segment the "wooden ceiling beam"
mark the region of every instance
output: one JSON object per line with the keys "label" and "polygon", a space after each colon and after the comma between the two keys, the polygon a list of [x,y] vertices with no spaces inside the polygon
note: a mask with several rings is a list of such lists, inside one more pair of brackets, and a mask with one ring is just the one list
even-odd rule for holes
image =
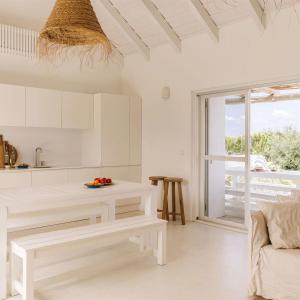
{"label": "wooden ceiling beam", "polygon": [[161,13],[155,4],[150,0],[142,0],[142,1],[144,5],[152,16],[156,21],[164,33],[171,44],[177,51],[181,51],[181,41],[179,37],[163,15]]}
{"label": "wooden ceiling beam", "polygon": [[204,6],[202,2],[199,0],[190,0],[196,10],[198,14],[201,18],[205,25],[208,32],[214,41],[218,42],[219,40],[219,29],[216,24],[215,22]]}
{"label": "wooden ceiling beam", "polygon": [[121,53],[117,47],[113,46],[112,58],[113,62],[114,60],[123,67],[124,65],[124,57],[122,53]]}
{"label": "wooden ceiling beam", "polygon": [[258,25],[261,30],[265,30],[266,26],[266,15],[265,11],[261,5],[258,0],[249,0],[250,8],[251,6],[252,15],[254,19]]}
{"label": "wooden ceiling beam", "polygon": [[110,14],[115,20],[126,34],[132,41],[136,46],[143,56],[148,60],[150,59],[150,48],[146,45],[142,39],[135,31],[128,22],[124,18],[120,13],[118,9],[114,6],[110,0],[98,0],[107,10]]}

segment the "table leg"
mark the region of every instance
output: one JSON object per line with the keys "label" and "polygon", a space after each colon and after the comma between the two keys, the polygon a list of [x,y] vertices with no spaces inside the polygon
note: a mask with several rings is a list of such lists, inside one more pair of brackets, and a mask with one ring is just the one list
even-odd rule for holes
{"label": "table leg", "polygon": [[112,201],[107,202],[107,204],[109,208],[108,217],[108,221],[114,221],[116,217],[116,201],[114,200],[110,200]]}
{"label": "table leg", "polygon": [[[145,215],[147,216],[151,216],[155,218],[157,218],[157,207],[158,201],[160,197],[159,189],[158,189],[149,193],[147,196],[143,197],[145,209]],[[144,247],[148,249],[155,249],[155,245],[157,241],[155,234],[154,235],[152,231],[147,234],[147,236],[144,236],[144,240],[145,244]]]}
{"label": "table leg", "polygon": [[159,191],[158,189],[154,191],[153,191],[148,195],[144,197],[145,215],[148,216],[152,216],[156,218],[157,218],[157,205],[159,197]]}
{"label": "table leg", "polygon": [[3,300],[7,298],[7,246],[8,241],[7,238],[7,207],[1,206],[0,207],[0,300]]}

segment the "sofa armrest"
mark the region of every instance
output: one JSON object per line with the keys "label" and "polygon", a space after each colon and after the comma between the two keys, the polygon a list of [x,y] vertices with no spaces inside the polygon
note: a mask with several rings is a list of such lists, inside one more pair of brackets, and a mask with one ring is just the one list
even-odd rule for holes
{"label": "sofa armrest", "polygon": [[250,220],[249,233],[248,238],[249,236],[249,252],[250,276],[249,295],[255,295],[256,291],[255,277],[257,272],[259,260],[260,252],[261,248],[271,243],[270,242],[267,225],[266,221],[262,212],[258,211],[251,214]]}

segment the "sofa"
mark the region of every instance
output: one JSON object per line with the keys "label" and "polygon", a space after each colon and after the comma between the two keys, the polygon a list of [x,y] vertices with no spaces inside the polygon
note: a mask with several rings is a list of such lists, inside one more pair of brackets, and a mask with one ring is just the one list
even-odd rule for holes
{"label": "sofa", "polygon": [[266,299],[279,300],[300,300],[300,249],[275,249],[272,245],[270,241],[267,224],[264,215],[260,210],[251,214],[251,218],[249,234],[249,255],[250,269],[249,292],[249,296],[260,296]]}

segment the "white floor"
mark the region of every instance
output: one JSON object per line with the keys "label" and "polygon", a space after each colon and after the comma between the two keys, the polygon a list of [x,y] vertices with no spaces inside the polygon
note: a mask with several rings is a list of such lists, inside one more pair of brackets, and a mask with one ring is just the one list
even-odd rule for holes
{"label": "white floor", "polygon": [[[69,274],[38,288],[35,300],[142,300],[166,299],[179,300],[187,299],[192,300],[242,300],[247,299],[247,238],[246,234],[228,231],[196,223],[190,223],[185,226],[170,223],[168,230],[168,265],[163,267],[157,266],[153,257],[137,252],[136,245],[129,243],[123,244],[116,247],[104,250],[99,260],[95,261],[92,269],[81,270],[73,274]],[[19,299],[18,296],[10,299]]]}

